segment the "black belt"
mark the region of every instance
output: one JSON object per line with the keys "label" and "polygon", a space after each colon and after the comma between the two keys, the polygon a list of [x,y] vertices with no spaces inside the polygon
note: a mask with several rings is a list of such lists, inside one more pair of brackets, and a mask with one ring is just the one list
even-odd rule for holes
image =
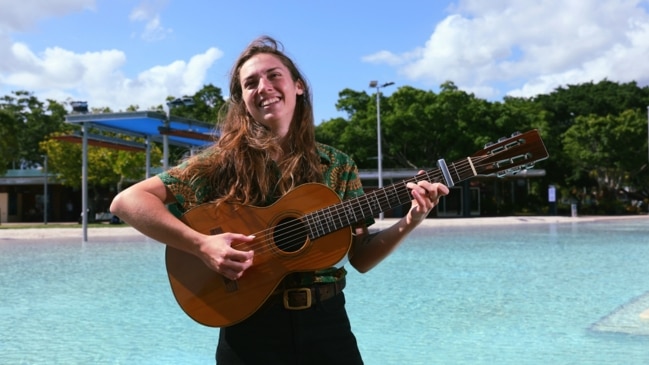
{"label": "black belt", "polygon": [[315,284],[309,287],[287,288],[280,288],[274,292],[272,296],[281,300],[285,309],[292,310],[299,310],[308,309],[318,302],[323,302],[336,296],[342,292],[346,284],[345,278],[344,277],[333,283],[325,283]]}

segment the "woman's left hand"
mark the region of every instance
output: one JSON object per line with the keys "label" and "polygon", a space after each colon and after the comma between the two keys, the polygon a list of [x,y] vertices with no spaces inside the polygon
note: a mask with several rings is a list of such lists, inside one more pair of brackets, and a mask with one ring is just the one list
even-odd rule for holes
{"label": "woman's left hand", "polygon": [[[412,205],[410,212],[413,221],[419,222],[426,218],[430,212],[438,203],[440,197],[449,194],[449,188],[440,183],[432,183],[428,181],[420,181],[416,183],[411,182],[407,183],[407,187],[411,189],[411,193],[413,197]],[[424,171],[420,171],[419,174],[424,173]]]}

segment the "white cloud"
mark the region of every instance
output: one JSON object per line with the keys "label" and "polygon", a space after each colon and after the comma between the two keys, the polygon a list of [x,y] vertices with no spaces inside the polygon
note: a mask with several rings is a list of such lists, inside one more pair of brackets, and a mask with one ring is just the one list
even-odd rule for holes
{"label": "white cloud", "polygon": [[32,30],[41,20],[49,18],[63,16],[71,13],[94,9],[95,5],[95,0],[51,0],[47,1],[35,0],[20,0],[19,5],[13,0],[0,0],[0,56],[0,83],[3,83],[3,73],[16,70],[21,60],[13,58],[13,56],[19,56],[32,57],[25,50],[25,46],[20,44],[13,44],[11,37],[11,33],[22,32],[26,32]]}
{"label": "white cloud", "polygon": [[172,29],[164,27],[161,20],[160,12],[166,5],[167,1],[163,0],[152,0],[143,2],[133,9],[129,17],[130,20],[136,22],[145,22],[145,28],[140,36],[143,40],[150,41],[157,41],[165,39],[169,34],[174,33]]}
{"label": "white cloud", "polygon": [[121,77],[107,86],[104,86],[112,80],[100,80],[95,84],[88,86],[88,98],[98,105],[113,105],[122,110],[131,105],[139,105],[141,109],[146,109],[163,103],[167,96],[173,95],[175,96],[192,95],[203,87],[208,69],[224,54],[216,48],[210,48],[204,53],[193,56],[188,62],[182,61],[175,61],[168,65],[156,66],[142,72],[133,79]]}
{"label": "white cloud", "polygon": [[[400,73],[411,80],[434,86],[450,80],[462,89],[473,91],[477,96],[491,98],[502,97],[504,93],[520,96],[530,96],[551,91],[561,85],[608,79],[620,82],[637,81],[641,84],[649,84],[649,63],[643,61],[649,53],[649,17],[646,10],[648,0],[545,0],[531,1],[509,0],[491,1],[463,0],[452,9],[453,13],[440,22],[423,47],[404,54],[382,51],[364,58],[366,62],[384,63],[397,67]],[[498,94],[492,85],[509,85]]]}
{"label": "white cloud", "polygon": [[391,52],[384,50],[371,55],[366,56],[361,59],[365,62],[376,63],[384,63],[393,66],[403,65],[411,60],[421,57],[424,50],[423,48],[418,48],[410,52],[401,54],[402,55],[396,55]]}
{"label": "white cloud", "polygon": [[26,31],[32,28],[40,20],[53,17],[66,15],[71,13],[95,8],[95,0],[50,0],[46,1],[40,0],[19,0],[19,4],[14,0],[0,0],[0,30],[0,34],[11,32]]}
{"label": "white cloud", "polygon": [[[41,100],[52,99],[60,101],[79,100],[92,101],[90,107],[109,107],[115,111],[124,110],[131,105],[139,105],[142,110],[162,104],[167,96],[191,95],[203,87],[207,72],[223,54],[219,49],[211,47],[187,60],[177,60],[165,65],[154,65],[134,76],[125,75],[123,71],[128,62],[127,54],[117,49],[107,49],[90,52],[78,53],[59,47],[51,47],[39,52],[33,51],[28,44],[12,41],[10,36],[13,32],[30,30],[42,19],[82,10],[94,6],[94,0],[51,0],[47,2],[32,0],[21,1],[21,7],[1,6],[8,0],[0,0],[0,7],[11,11],[0,13],[0,88],[7,95],[13,90],[26,90],[32,92]],[[141,37],[153,40],[157,34],[168,32],[160,25],[157,11],[166,1],[146,2],[131,13],[131,20],[147,22],[147,29]]]}
{"label": "white cloud", "polygon": [[0,81],[16,90],[28,90],[35,93],[40,98],[49,98],[61,101],[78,99],[91,100],[94,107],[110,107],[115,111],[124,110],[131,105],[138,105],[143,109],[162,104],[166,97],[170,95],[180,96],[193,94],[202,88],[208,70],[216,60],[222,57],[222,52],[215,48],[210,48],[203,53],[194,56],[187,62],[181,60],[175,61],[168,65],[155,66],[142,72],[133,79],[122,74],[121,68],[127,63],[127,56],[120,50],[108,50],[78,54],[59,48],[48,48],[40,55],[35,55],[25,44],[15,43],[12,48],[12,58],[19,61],[20,68],[6,75],[0,75]]}
{"label": "white cloud", "polygon": [[189,62],[181,61],[175,61],[168,65],[156,66],[142,72],[132,79],[121,75],[116,68],[99,73],[93,72],[93,77],[88,77],[82,84],[81,88],[88,100],[92,100],[93,106],[111,106],[115,111],[124,110],[131,105],[139,105],[141,109],[147,109],[163,103],[168,95],[180,96],[193,94],[202,88],[207,70],[212,66],[214,62],[222,56],[222,52],[215,48],[210,48],[204,53],[194,56]]}

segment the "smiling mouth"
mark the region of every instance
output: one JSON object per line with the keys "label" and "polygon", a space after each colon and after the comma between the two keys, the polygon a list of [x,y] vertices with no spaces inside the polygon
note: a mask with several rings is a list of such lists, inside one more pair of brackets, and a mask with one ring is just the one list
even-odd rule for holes
{"label": "smiling mouth", "polygon": [[266,99],[268,100],[263,100],[260,104],[261,107],[266,107],[270,105],[274,104],[280,101],[280,98],[278,97],[274,97],[276,98]]}

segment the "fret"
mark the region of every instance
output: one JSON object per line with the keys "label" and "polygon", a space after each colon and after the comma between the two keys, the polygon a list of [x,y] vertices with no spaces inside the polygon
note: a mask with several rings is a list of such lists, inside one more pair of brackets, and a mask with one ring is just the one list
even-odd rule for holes
{"label": "fret", "polygon": [[[347,201],[342,203],[345,212],[349,222],[354,223],[354,222],[358,222],[352,203],[353,200],[349,200]],[[350,218],[353,216],[353,219]]]}
{"label": "fret", "polygon": [[340,225],[340,227],[345,227],[347,225],[344,221],[343,223],[343,215],[339,214],[338,209],[336,209],[337,214],[336,215],[339,221]]}
{"label": "fret", "polygon": [[[401,182],[402,188],[400,191],[401,196],[402,195],[405,202],[402,202],[402,201],[400,198],[399,201],[400,204],[404,204],[407,202],[411,201],[411,197],[409,192],[407,188],[407,185],[404,181],[402,184]],[[396,183],[395,185],[395,191],[396,189]]]}
{"label": "fret", "polygon": [[391,209],[401,205],[400,201],[399,190],[397,189],[397,185],[393,185],[385,189],[391,191],[389,192],[390,200],[389,198],[387,209]]}
{"label": "fret", "polygon": [[385,197],[385,201],[387,205],[383,210],[387,210],[389,207],[390,198],[389,197],[387,194],[387,188],[386,190],[385,188],[381,190],[383,193]]}
{"label": "fret", "polygon": [[309,237],[312,239],[315,239],[319,237],[316,232],[313,231],[313,224],[314,222],[313,213],[312,213],[304,215],[305,221],[308,228]]}
{"label": "fret", "polygon": [[336,230],[336,228],[331,212],[331,208],[328,208],[323,210],[323,220],[326,225],[327,231],[328,232],[332,232]]}
{"label": "fret", "polygon": [[451,162],[452,171],[454,171],[456,176],[457,176],[457,181],[462,181],[463,179],[458,170],[455,162],[453,162],[452,164]]}
{"label": "fret", "polygon": [[383,211],[380,200],[379,201],[378,195],[374,192],[371,193],[367,195],[371,195],[372,198],[374,198],[374,202],[373,204],[375,207],[374,211],[375,209],[377,212],[381,212]]}
{"label": "fret", "polygon": [[315,221],[317,228],[318,236],[322,236],[326,234],[326,232],[323,227],[322,224],[322,217],[321,219],[322,210],[319,210],[315,212],[316,214],[316,223]]}
{"label": "fret", "polygon": [[[364,198],[366,202],[366,204],[369,210],[369,215],[373,216],[375,214],[371,204],[369,198],[368,194],[366,194],[361,197]],[[378,214],[378,209],[377,212]]]}
{"label": "fret", "polygon": [[336,215],[341,223],[341,226],[337,228],[344,227],[350,225],[349,217],[348,217],[344,208],[344,203],[342,203],[337,207],[336,211]]}

